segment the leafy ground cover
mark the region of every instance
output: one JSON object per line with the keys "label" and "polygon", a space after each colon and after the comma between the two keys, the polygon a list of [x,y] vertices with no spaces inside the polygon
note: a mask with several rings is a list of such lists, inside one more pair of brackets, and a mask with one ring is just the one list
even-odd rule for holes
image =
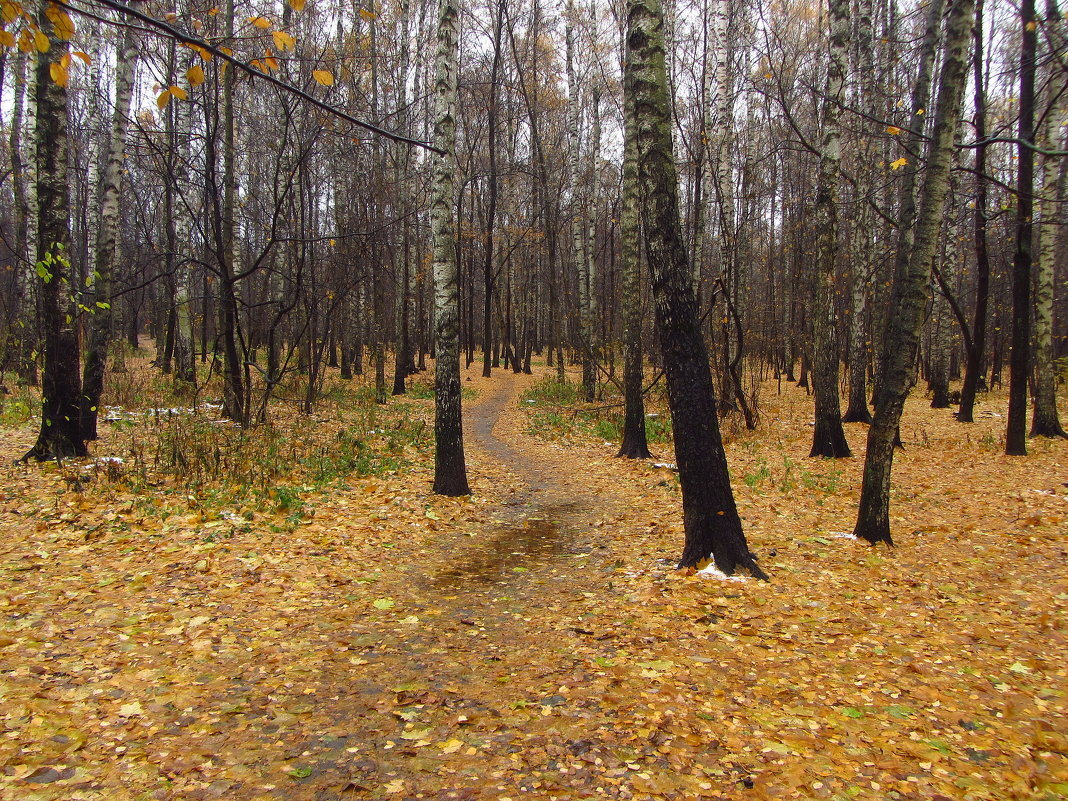
{"label": "leafy ground cover", "polygon": [[[1001,455],[1003,396],[985,397],[976,425],[962,426],[916,397],[906,409],[892,505],[896,549],[872,549],[841,536],[852,528],[862,460],[808,460],[810,400],[797,388],[763,387],[761,430],[729,436],[728,454],[747,534],[772,582],[730,581],[672,570],[681,545],[677,484],[671,470],[617,460],[609,431],[544,424],[545,404],[565,418],[600,413],[538,392],[532,379],[498,371],[487,381],[474,369],[465,374],[468,454],[473,496],[451,500],[430,494],[429,398],[404,398],[372,410],[359,383],[309,417],[279,408],[272,430],[247,435],[211,421],[210,412],[116,416],[95,453],[124,460],[40,467],[11,464],[33,441],[32,421],[3,430],[0,512],[0,797],[7,799],[591,799],[595,798],[1054,799],[1068,796],[1066,697],[1068,445],[1035,440],[1026,459]],[[175,435],[183,460],[165,443],[166,426],[189,428]],[[850,443],[862,452],[863,426],[849,425]],[[655,443],[657,461],[672,461],[668,445]]]}

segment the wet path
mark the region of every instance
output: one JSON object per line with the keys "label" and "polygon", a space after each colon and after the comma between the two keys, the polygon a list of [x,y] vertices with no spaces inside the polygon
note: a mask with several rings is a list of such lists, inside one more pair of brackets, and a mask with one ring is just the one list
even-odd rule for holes
{"label": "wet path", "polygon": [[[585,664],[566,643],[588,635],[569,625],[561,632],[559,620],[577,621],[589,600],[584,573],[596,557],[589,535],[590,497],[577,493],[562,466],[522,452],[508,442],[508,410],[516,404],[518,381],[500,370],[479,403],[464,409],[468,451],[491,476],[505,471],[517,479],[492,512],[497,522],[449,532],[440,544],[441,553],[429,554],[425,564],[400,565],[397,575],[383,579],[380,591],[398,599],[405,612],[392,615],[392,631],[382,632],[380,619],[359,620],[350,636],[351,648],[326,671],[349,679],[315,693],[335,693],[344,698],[331,728],[347,730],[346,748],[357,748],[355,759],[342,760],[336,769],[350,778],[346,798],[374,797],[385,786],[399,782],[416,797],[497,799],[504,788],[483,786],[485,773],[510,765],[516,738],[534,724],[540,729],[545,710],[570,702],[556,690],[573,681]],[[363,664],[391,666],[388,674],[370,673]],[[431,757],[429,743],[446,750],[449,758]]]}

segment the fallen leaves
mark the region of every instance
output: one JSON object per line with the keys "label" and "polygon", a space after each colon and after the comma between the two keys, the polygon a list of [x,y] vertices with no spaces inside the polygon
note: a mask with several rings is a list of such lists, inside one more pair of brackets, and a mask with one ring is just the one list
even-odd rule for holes
{"label": "fallen leaves", "polygon": [[[281,527],[289,509],[229,505],[214,510],[197,494],[182,507],[157,488],[150,499],[110,486],[71,493],[60,470],[5,467],[0,493],[1,657],[8,670],[0,699],[0,796],[21,799],[130,798],[154,793],[186,798],[285,799],[361,796],[452,798],[858,798],[1041,799],[1068,784],[1065,736],[1068,585],[1061,569],[1064,534],[1048,519],[1063,512],[1063,446],[1042,442],[1027,462],[1004,460],[980,440],[998,421],[976,423],[969,437],[918,402],[909,404],[902,431],[909,448],[895,460],[895,551],[874,551],[834,533],[849,530],[862,460],[830,465],[801,458],[811,402],[801,392],[777,397],[771,389],[764,404],[782,444],[760,434],[727,443],[747,534],[773,582],[717,582],[672,570],[682,536],[673,474],[613,458],[613,448],[575,437],[569,446],[528,436],[523,410],[503,402],[495,452],[472,437],[468,458],[474,496],[451,500],[431,495],[425,454],[406,473],[345,480],[345,485],[305,494],[315,513]],[[472,380],[484,403],[522,379]],[[24,452],[32,431],[5,436],[5,449]]]}

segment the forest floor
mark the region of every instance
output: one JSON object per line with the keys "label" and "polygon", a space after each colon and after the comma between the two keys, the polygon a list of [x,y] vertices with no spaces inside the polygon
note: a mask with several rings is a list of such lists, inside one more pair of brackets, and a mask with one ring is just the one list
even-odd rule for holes
{"label": "forest floor", "polygon": [[[428,398],[391,399],[388,410],[353,412],[344,394],[308,415],[247,440],[211,420],[211,410],[114,411],[94,452],[124,459],[78,465],[12,465],[34,440],[32,421],[0,431],[0,798],[22,801],[162,799],[645,799],[1055,799],[1068,797],[1068,442],[1031,441],[1027,458],[1002,456],[1004,395],[983,396],[977,423],[965,426],[916,395],[906,409],[891,508],[896,547],[874,549],[841,535],[852,528],[863,460],[864,426],[847,425],[853,459],[809,460],[811,398],[792,385],[764,384],[758,431],[728,431],[728,457],[747,536],[771,582],[675,572],[683,538],[677,481],[670,469],[614,458],[617,445],[594,437],[576,408],[558,407],[527,393],[535,379],[499,370],[484,380],[475,365],[464,374],[470,498],[450,499],[430,494],[433,457],[424,432],[433,410]],[[336,475],[342,452],[358,473]],[[656,444],[657,461],[672,461],[669,448]],[[241,492],[226,485],[245,469]]]}

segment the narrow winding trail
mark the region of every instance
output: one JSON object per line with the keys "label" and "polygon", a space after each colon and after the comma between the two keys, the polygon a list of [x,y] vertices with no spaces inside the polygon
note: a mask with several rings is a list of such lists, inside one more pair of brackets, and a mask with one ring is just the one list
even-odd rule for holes
{"label": "narrow winding trail", "polygon": [[[404,599],[400,627],[384,637],[375,618],[358,622],[353,643],[368,643],[357,661],[389,666],[387,674],[375,673],[336,691],[343,703],[335,706],[334,727],[351,729],[354,720],[362,723],[360,734],[346,736],[345,743],[360,742],[349,766],[349,791],[356,797],[377,795],[383,787],[404,788],[405,797],[496,799],[519,793],[539,793],[545,782],[526,771],[516,772],[518,752],[555,769],[553,754],[574,758],[597,753],[590,736],[600,703],[590,683],[589,663],[576,646],[597,636],[581,622],[604,589],[603,577],[609,547],[592,535],[624,506],[618,489],[583,480],[581,460],[559,451],[550,459],[523,429],[516,403],[525,378],[500,370],[479,385],[480,399],[464,411],[469,465],[483,491],[492,486],[494,513],[489,522],[446,535],[439,553],[418,564],[398,566],[407,583],[403,589],[383,585],[382,592]],[[339,661],[332,669],[344,673],[352,659]],[[589,756],[590,767],[602,757]]]}

